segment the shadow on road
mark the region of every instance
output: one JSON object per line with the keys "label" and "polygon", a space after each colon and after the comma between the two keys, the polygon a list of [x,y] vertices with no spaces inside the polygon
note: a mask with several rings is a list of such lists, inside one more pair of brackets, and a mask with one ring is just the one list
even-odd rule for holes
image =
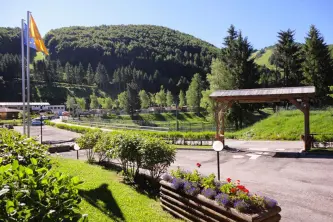
{"label": "shadow on road", "polygon": [[324,154],[308,153],[290,152],[277,152],[271,157],[276,158],[300,158],[317,159],[333,159],[333,154]]}

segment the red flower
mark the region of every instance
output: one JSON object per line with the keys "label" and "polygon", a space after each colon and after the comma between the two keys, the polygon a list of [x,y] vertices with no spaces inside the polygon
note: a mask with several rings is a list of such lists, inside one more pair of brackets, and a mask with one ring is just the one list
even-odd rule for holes
{"label": "red flower", "polygon": [[237,191],[237,189],[235,188],[231,188],[230,191],[232,193],[236,193]]}
{"label": "red flower", "polygon": [[199,169],[201,166],[201,164],[200,163],[196,163],[196,165]]}
{"label": "red flower", "polygon": [[230,183],[231,181],[231,179],[229,178],[227,178],[227,182]]}
{"label": "red flower", "polygon": [[245,188],[243,191],[243,192],[248,193],[249,193],[249,190]]}

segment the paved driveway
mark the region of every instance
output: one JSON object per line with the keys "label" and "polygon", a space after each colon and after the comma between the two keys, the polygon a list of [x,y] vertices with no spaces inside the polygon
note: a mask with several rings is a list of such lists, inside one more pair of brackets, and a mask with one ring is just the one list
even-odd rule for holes
{"label": "paved driveway", "polygon": [[[53,142],[59,142],[73,140],[71,139],[77,138],[81,135],[80,134],[73,132],[57,128],[46,125],[42,127],[43,141],[46,142],[48,141]],[[30,131],[30,135],[33,137],[39,137],[41,133],[41,131],[40,126],[31,126]],[[13,128],[15,129],[15,130],[21,133],[23,133],[23,127],[21,126],[17,126]]]}

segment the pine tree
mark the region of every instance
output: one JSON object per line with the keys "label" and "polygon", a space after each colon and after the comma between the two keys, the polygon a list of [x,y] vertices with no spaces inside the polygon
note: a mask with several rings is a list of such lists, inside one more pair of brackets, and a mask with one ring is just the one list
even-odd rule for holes
{"label": "pine tree", "polygon": [[56,61],[56,70],[57,80],[59,81],[63,81],[63,71],[64,73],[62,65],[59,59]]}
{"label": "pine tree", "polygon": [[168,90],[166,96],[166,103],[168,107],[171,107],[173,105],[174,99],[172,94],[171,91]]}
{"label": "pine tree", "polygon": [[285,86],[297,86],[301,83],[302,79],[302,61],[303,59],[301,53],[301,49],[298,43],[295,42],[294,37],[295,32],[289,29],[286,31],[282,31],[278,33],[278,38],[279,38],[278,42],[276,46],[277,62],[278,67],[282,70],[283,74],[283,79],[284,77],[283,84]]}
{"label": "pine tree", "polygon": [[72,72],[72,68],[70,64],[69,63],[68,61],[65,65],[65,68],[63,78],[64,82],[70,83],[71,81]]}
{"label": "pine tree", "polygon": [[133,117],[135,110],[140,108],[140,100],[138,96],[138,87],[136,83],[132,81],[131,83],[127,84],[127,97],[128,101],[127,112],[128,113]]}
{"label": "pine tree", "polygon": [[92,67],[90,63],[89,63],[87,68],[86,75],[87,84],[90,85],[92,85],[94,82],[94,77],[95,75]]}
{"label": "pine tree", "polygon": [[179,107],[187,106],[186,105],[186,99],[185,94],[183,90],[180,90],[179,97]]}
{"label": "pine tree", "polygon": [[107,72],[103,64],[99,63],[98,64],[98,65],[96,69],[95,80],[95,82],[99,87],[104,88],[107,80]]}
{"label": "pine tree", "polygon": [[323,100],[327,95],[329,91],[329,84],[331,83],[330,79],[333,75],[333,65],[329,49],[318,29],[313,25],[311,25],[310,30],[305,39],[304,51],[305,59],[303,63],[304,81],[302,82],[306,85],[314,85],[316,88],[316,94],[319,100]]}
{"label": "pine tree", "polygon": [[186,93],[186,99],[187,103],[191,108],[193,110],[197,113],[199,114],[200,110],[200,103],[202,96],[201,92],[203,89],[203,82],[202,82],[200,74],[196,73],[193,77],[190,84],[188,91]]}

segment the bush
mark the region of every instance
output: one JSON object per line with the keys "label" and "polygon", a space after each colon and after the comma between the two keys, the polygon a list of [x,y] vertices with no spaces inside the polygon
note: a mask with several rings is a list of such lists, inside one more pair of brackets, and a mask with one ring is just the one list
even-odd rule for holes
{"label": "bush", "polygon": [[100,131],[91,131],[78,138],[76,141],[80,148],[80,149],[84,149],[86,150],[87,158],[88,162],[93,162],[94,160],[94,147],[100,139],[102,134],[102,132]]}
{"label": "bush", "polygon": [[0,180],[0,193],[1,197],[0,202],[0,210],[1,220],[8,221],[85,221],[84,217],[81,214],[77,213],[78,205],[81,200],[78,194],[78,189],[75,187],[80,183],[77,177],[69,177],[57,172],[55,173],[46,168],[39,168],[36,159],[31,159],[31,165],[27,166],[19,165],[19,161],[15,160],[10,164],[4,165],[0,167],[0,171],[1,175]]}
{"label": "bush", "polygon": [[114,147],[115,149],[115,143],[114,136],[111,134],[101,134],[101,137],[93,148],[94,153],[96,153],[98,157],[98,162],[100,163],[104,161],[107,157],[113,157]]}
{"label": "bush", "polygon": [[175,160],[175,158],[176,152],[174,148],[167,144],[163,141],[157,138],[154,138],[148,137],[143,139],[141,147],[142,151],[142,167],[150,171],[150,175],[155,179],[159,178]]}
{"label": "bush", "polygon": [[136,134],[122,133],[114,133],[113,136],[114,151],[112,156],[119,159],[121,163],[124,175],[129,179],[133,179],[134,180],[139,173],[139,169],[142,165],[142,154],[141,149],[142,141],[141,143],[142,137]]}
{"label": "bush", "polygon": [[47,166],[49,169],[51,166],[49,163],[48,147],[37,142],[31,138],[27,138],[19,133],[15,131],[6,129],[0,129],[0,157],[2,160],[2,165],[5,165],[11,163],[15,160],[19,161],[19,165],[27,165],[31,164],[30,159],[33,158],[37,160],[38,166],[42,167]]}
{"label": "bush", "polygon": [[80,183],[77,178],[69,177],[55,171],[51,170],[51,165],[46,146],[41,145],[32,139],[24,136],[14,131],[5,129],[0,129],[0,221],[63,221],[86,221],[87,218],[78,213],[77,209],[81,199],[78,194],[76,186]]}

